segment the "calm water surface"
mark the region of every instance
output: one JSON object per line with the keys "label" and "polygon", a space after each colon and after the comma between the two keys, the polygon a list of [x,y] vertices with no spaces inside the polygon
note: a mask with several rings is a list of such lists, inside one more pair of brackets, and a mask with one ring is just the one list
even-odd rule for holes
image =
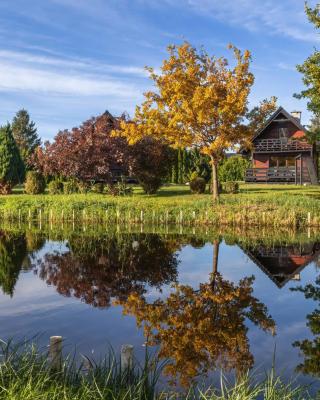
{"label": "calm water surface", "polygon": [[313,382],[320,373],[319,340],[317,334],[320,330],[320,290],[319,273],[320,237],[313,233],[243,232],[184,234],[139,233],[96,231],[65,231],[54,233],[31,229],[21,230],[5,229],[0,232],[0,338],[13,338],[30,337],[38,333],[43,333],[39,340],[45,345],[50,335],[61,335],[65,338],[66,348],[97,357],[105,352],[109,343],[117,352],[124,343],[133,343],[138,358],[143,359],[146,341],[158,348],[162,357],[170,357],[172,361],[167,372],[176,379],[186,381],[209,369],[224,367],[228,370],[238,371],[250,367],[263,371],[271,367],[275,349],[277,370],[287,377],[299,371],[298,382]]}

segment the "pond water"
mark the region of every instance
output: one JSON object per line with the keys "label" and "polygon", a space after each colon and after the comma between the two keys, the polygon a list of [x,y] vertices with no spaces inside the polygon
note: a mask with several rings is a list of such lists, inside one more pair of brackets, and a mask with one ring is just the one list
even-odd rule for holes
{"label": "pond water", "polygon": [[118,353],[122,344],[134,344],[137,359],[143,360],[146,342],[157,347],[162,357],[171,359],[167,372],[173,379],[185,383],[208,370],[223,368],[238,372],[251,366],[260,372],[271,368],[275,354],[277,370],[287,378],[298,373],[297,381],[304,383],[314,382],[319,375],[320,289],[320,236],[313,232],[226,231],[222,232],[159,232],[154,228],[136,232],[123,228],[113,231],[103,228],[52,231],[33,227],[17,229],[12,227],[0,230],[0,339],[29,337],[40,333],[39,342],[46,345],[51,335],[63,335],[67,349],[98,358],[105,353],[109,345]]}

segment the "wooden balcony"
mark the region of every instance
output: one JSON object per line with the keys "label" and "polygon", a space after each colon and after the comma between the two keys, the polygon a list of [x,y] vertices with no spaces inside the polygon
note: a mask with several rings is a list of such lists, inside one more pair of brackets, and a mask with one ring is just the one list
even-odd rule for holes
{"label": "wooden balcony", "polygon": [[309,173],[307,168],[302,168],[302,169],[294,167],[275,167],[273,168],[251,168],[246,170],[245,182],[252,183],[294,183],[299,184],[307,182],[310,182],[310,178]]}
{"label": "wooden balcony", "polygon": [[262,139],[254,142],[254,147],[253,151],[256,153],[267,153],[288,152],[312,152],[312,145],[305,141],[300,140],[280,139]]}

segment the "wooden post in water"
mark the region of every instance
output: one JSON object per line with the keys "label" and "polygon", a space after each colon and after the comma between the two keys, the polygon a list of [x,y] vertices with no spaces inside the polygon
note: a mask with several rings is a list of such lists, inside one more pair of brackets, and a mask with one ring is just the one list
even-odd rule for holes
{"label": "wooden post in water", "polygon": [[60,370],[62,365],[62,340],[63,340],[61,336],[51,336],[50,339],[49,353],[50,363],[51,368],[55,370]]}
{"label": "wooden post in water", "polygon": [[134,346],[129,344],[124,344],[126,345],[122,345],[121,350],[121,371],[123,372],[131,369],[133,365]]}

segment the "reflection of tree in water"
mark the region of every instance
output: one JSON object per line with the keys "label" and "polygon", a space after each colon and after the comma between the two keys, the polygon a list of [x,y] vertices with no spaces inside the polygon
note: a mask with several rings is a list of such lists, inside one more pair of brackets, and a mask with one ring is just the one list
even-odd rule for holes
{"label": "reflection of tree in water", "polygon": [[132,293],[126,301],[117,301],[116,304],[121,304],[124,308],[124,313],[136,316],[138,326],[143,326],[146,338],[150,345],[160,345],[159,357],[170,360],[165,368],[165,373],[172,377],[173,381],[178,378],[182,384],[186,385],[196,377],[218,367],[228,370],[234,369],[240,373],[252,367],[254,360],[249,348],[249,343],[247,335],[248,329],[245,323],[247,319],[264,330],[274,331],[275,325],[264,304],[252,295],[252,290],[253,277],[245,278],[240,281],[238,285],[224,279],[217,269],[219,243],[217,240],[214,247],[213,272],[210,283],[200,284],[199,290],[195,290],[191,287],[186,285],[175,285],[174,290],[165,300],[159,299],[152,303],[148,303],[146,299],[139,293]]}
{"label": "reflection of tree in water", "polygon": [[0,286],[4,294],[13,295],[15,286],[21,270],[29,270],[32,266],[32,261],[37,251],[44,246],[45,240],[44,236],[41,234],[35,234],[30,232],[24,233],[14,233],[6,231],[0,231]]}
{"label": "reflection of tree in water", "polygon": [[7,233],[7,232],[0,231],[0,286],[4,294],[13,295],[14,289],[21,270],[23,266],[27,253],[26,239],[24,234]]}
{"label": "reflection of tree in water", "polygon": [[126,234],[94,238],[90,237],[72,237],[69,241],[70,252],[62,253],[47,254],[36,266],[39,276],[49,284],[54,285],[59,293],[66,296],[73,296],[79,298],[83,301],[96,307],[110,307],[110,298],[115,297],[126,300],[128,294],[134,291],[140,294],[145,293],[147,285],[159,288],[163,285],[176,281],[178,260],[175,254],[177,246],[155,234],[142,235]]}
{"label": "reflection of tree in water", "polygon": [[[304,361],[298,365],[297,370],[305,374],[308,374],[316,377],[320,377],[320,309],[316,308],[313,312],[307,315],[307,325],[314,337],[313,339],[306,339],[294,342],[293,346],[299,348],[304,357]],[[316,279],[314,284],[308,284],[304,286],[299,286],[295,288],[291,288],[292,291],[298,291],[303,293],[306,299],[311,299],[317,302],[319,308],[320,296],[320,275]]]}

